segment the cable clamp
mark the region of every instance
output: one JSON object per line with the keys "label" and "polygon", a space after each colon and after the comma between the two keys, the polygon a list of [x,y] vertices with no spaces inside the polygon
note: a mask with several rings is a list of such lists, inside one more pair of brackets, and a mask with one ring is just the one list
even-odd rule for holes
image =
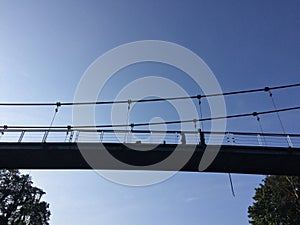
{"label": "cable clamp", "polygon": [[58,112],[58,108],[61,106],[61,102],[57,102],[56,105],[55,113],[56,112]]}
{"label": "cable clamp", "polygon": [[5,125],[4,124],[3,129],[1,132],[1,135],[4,135],[4,131],[8,129],[8,127],[9,126]]}
{"label": "cable clamp", "polygon": [[197,119],[193,119],[193,121],[195,129],[196,129],[197,125]]}
{"label": "cable clamp", "polygon": [[269,87],[265,87],[264,90],[265,92],[269,92],[269,96],[272,97],[272,93]]}
{"label": "cable clamp", "polygon": [[257,118],[257,121],[260,121],[260,117],[259,117],[257,112],[253,112],[253,114],[251,114]]}
{"label": "cable clamp", "polygon": [[68,135],[71,129],[71,125],[68,125],[67,128],[67,135]]}
{"label": "cable clamp", "polygon": [[130,110],[130,106],[132,102],[132,100],[130,99],[128,99],[128,110]]}
{"label": "cable clamp", "polygon": [[133,124],[135,123],[131,123],[130,125],[131,129],[131,132],[133,132],[133,129],[135,125]]}

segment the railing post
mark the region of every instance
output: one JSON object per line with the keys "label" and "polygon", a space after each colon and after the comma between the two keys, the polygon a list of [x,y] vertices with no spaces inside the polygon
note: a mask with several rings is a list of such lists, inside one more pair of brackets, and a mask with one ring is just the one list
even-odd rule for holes
{"label": "railing post", "polygon": [[48,129],[47,132],[46,130],[42,140],[43,143],[46,143],[47,138],[49,131]]}
{"label": "railing post", "polygon": [[257,134],[257,135],[259,146],[263,146],[263,145],[260,134]]}
{"label": "railing post", "polygon": [[71,131],[70,137],[69,138],[69,142],[73,142],[72,141],[74,135],[74,131]]}
{"label": "railing post", "polygon": [[291,139],[289,135],[287,135],[288,147],[292,148],[293,146]]}
{"label": "railing post", "polygon": [[79,137],[80,131],[77,131],[77,132],[74,142],[77,142]]}
{"label": "railing post", "polygon": [[200,139],[200,143],[201,145],[205,145],[205,140],[204,131],[203,133],[201,129],[199,129]]}
{"label": "railing post", "polygon": [[102,144],[103,141],[104,131],[101,131],[100,136],[100,141]]}
{"label": "railing post", "polygon": [[19,140],[18,138],[18,143],[21,143],[25,133],[25,131],[23,130],[20,135]]}

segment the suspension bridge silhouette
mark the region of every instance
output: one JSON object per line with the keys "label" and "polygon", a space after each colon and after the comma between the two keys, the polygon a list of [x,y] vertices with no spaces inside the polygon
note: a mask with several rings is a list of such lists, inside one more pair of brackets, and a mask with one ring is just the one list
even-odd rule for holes
{"label": "suspension bridge silhouette", "polygon": [[[162,99],[132,100],[99,102],[63,103],[59,102],[53,103],[0,103],[0,106],[13,107],[57,106],[50,126],[10,126],[6,125],[0,126],[0,168],[37,169],[91,169],[91,165],[86,161],[83,155],[94,153],[98,163],[92,169],[124,170],[127,166],[109,164],[102,155],[106,151],[118,160],[126,164],[136,166],[130,168],[139,170],[151,168],[146,166],[155,164],[169,157],[179,145],[178,157],[183,157],[187,154],[191,154],[190,158],[180,170],[190,172],[199,172],[199,164],[206,149],[213,151],[220,150],[216,158],[204,172],[259,174],[300,175],[300,134],[286,132],[280,118],[279,112],[299,110],[300,106],[278,109],[272,96],[271,90],[282,89],[300,86],[299,84],[231,92],[206,95],[200,95]],[[225,117],[192,119],[184,121],[167,121],[162,124],[196,123],[209,120],[222,119],[227,119],[253,116],[257,118],[258,123],[260,123],[260,115],[269,114],[277,114],[279,120],[282,127],[282,133],[250,132],[225,132],[196,130],[192,131],[172,130],[168,131],[152,130],[143,130],[139,127],[156,125],[160,123],[151,123],[85,126],[51,126],[60,106],[98,104],[129,104],[134,101],[139,102],[173,101],[188,98],[198,99],[223,95],[232,95],[256,92],[267,91],[273,100],[274,109],[266,111],[229,115]],[[155,170],[166,171],[177,170],[176,165],[169,164],[155,167]],[[138,147],[140,149],[153,149],[149,151],[142,151],[134,150]],[[185,142],[181,142],[184,135]],[[221,143],[220,146],[213,143]],[[80,150],[77,143],[80,143]]]}

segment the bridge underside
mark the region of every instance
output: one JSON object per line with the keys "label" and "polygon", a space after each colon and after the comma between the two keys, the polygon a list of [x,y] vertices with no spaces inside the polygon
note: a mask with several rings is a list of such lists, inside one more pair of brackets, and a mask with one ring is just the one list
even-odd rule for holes
{"label": "bridge underside", "polygon": [[[76,143],[0,143],[0,168],[33,169],[91,169],[91,165],[93,169],[114,170],[150,170],[169,171],[178,170],[190,172],[199,172],[199,164],[205,150],[212,154],[217,151],[217,146],[197,146],[195,152],[192,146],[186,145],[178,145],[178,149],[176,149],[176,157],[173,158],[176,145],[159,145],[150,151],[138,151],[130,149],[137,147],[145,149],[153,148],[155,145],[139,144],[131,144],[127,147],[122,144],[108,143],[104,144],[107,151],[103,147],[96,143],[82,143],[79,149]],[[259,174],[294,175],[300,176],[300,148],[263,147],[243,146],[235,146],[223,145],[217,156],[204,172]],[[123,163],[113,163],[107,155],[112,156]],[[89,163],[85,160],[88,159]],[[129,167],[128,164],[133,166]]]}

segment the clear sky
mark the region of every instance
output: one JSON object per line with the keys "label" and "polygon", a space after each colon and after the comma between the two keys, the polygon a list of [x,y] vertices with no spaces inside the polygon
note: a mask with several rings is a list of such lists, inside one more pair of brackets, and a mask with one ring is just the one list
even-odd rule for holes
{"label": "clear sky", "polygon": [[[98,57],[110,49],[129,42],[143,40],[162,40],[176,43],[188,48],[200,56],[209,66],[218,80],[223,91],[239,90],[286,84],[298,83],[300,67],[300,1],[283,1],[230,1],[173,1],[169,0],[155,1],[70,1],[0,1],[0,102],[43,102],[72,101],[79,81],[87,67]],[[263,176],[233,174],[236,197],[232,197],[227,174],[197,174],[180,173],[165,182],[151,186],[138,188],[122,186],[105,180],[92,171],[31,171],[35,184],[48,192],[44,199],[49,202],[52,214],[50,224],[55,225],[87,225],[94,224],[105,225],[192,224],[239,225],[248,223],[247,208],[251,203],[254,192]],[[121,71],[111,80],[104,92],[105,100],[112,100],[123,85],[141,76],[140,72],[147,68],[146,72],[168,78],[180,83],[189,94],[197,94],[199,91],[189,79],[175,74],[181,73],[171,68],[163,68],[159,65],[138,65]],[[9,108],[1,107],[0,112],[0,124],[17,125],[49,125],[53,114],[53,108]],[[249,112],[273,109],[270,99],[265,93],[251,95],[225,98],[228,114]],[[299,88],[288,90],[273,92],[278,107],[287,107],[299,105]],[[258,125],[254,118],[228,121],[228,130],[251,131],[259,131]],[[299,112],[281,113],[286,132],[299,132]],[[273,115],[262,117],[264,131],[281,132],[277,118]],[[133,122],[142,122],[163,111],[144,110],[144,113],[138,113],[138,106],[129,119]],[[71,108],[61,108],[54,125],[72,124]],[[160,115],[170,121],[175,114]],[[105,123],[108,117],[96,118],[99,123]],[[209,117],[209,110],[204,108],[204,114]]]}

